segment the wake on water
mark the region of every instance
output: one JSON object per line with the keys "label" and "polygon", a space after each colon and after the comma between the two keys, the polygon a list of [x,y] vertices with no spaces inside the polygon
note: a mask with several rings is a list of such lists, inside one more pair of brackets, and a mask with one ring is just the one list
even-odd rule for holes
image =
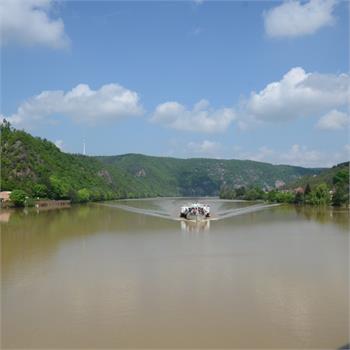
{"label": "wake on water", "polygon": [[[186,219],[180,218],[178,212],[181,205],[179,207],[179,200],[175,200],[165,203],[165,199],[160,199],[163,205],[159,210],[153,209],[148,209],[140,208],[124,204],[120,201],[117,203],[99,203],[98,205],[111,207],[135,213],[171,220],[178,221],[189,221]],[[235,208],[224,210],[218,210],[211,213],[211,217],[203,220],[205,221],[216,221],[225,219],[240,215],[248,214],[274,207],[280,204],[263,204],[259,203],[239,208]]]}

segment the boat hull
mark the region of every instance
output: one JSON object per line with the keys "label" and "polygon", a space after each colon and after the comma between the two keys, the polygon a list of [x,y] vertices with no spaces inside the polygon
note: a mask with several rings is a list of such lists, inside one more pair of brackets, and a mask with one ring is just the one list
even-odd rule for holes
{"label": "boat hull", "polygon": [[186,219],[191,220],[197,221],[201,221],[205,219],[206,217],[205,215],[199,214],[188,213],[186,216]]}

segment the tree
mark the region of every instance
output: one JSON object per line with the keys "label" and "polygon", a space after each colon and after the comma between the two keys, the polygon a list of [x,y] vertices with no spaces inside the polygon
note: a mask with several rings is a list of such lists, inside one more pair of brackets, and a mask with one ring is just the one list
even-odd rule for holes
{"label": "tree", "polygon": [[10,121],[9,123],[6,119],[3,119],[2,123],[1,121],[1,133],[3,137],[4,133],[9,133],[11,130],[11,126]]}
{"label": "tree", "polygon": [[299,192],[296,192],[294,199],[294,203],[296,204],[300,204],[303,203],[304,199],[304,197],[303,193]]}
{"label": "tree", "polygon": [[256,190],[253,188],[248,190],[245,196],[245,199],[250,200],[256,200],[258,198],[258,194]]}
{"label": "tree", "polygon": [[337,172],[333,178],[334,189],[334,193],[332,199],[332,204],[335,206],[341,206],[349,203],[349,170],[347,169],[343,169],[338,172]]}
{"label": "tree", "polygon": [[236,197],[239,198],[243,198],[245,196],[246,192],[246,188],[243,186],[240,187],[235,190],[236,194]]}
{"label": "tree", "polygon": [[13,204],[17,207],[24,207],[26,203],[27,195],[27,194],[25,191],[21,190],[13,190],[10,195],[10,199]]}
{"label": "tree", "polygon": [[67,196],[74,204],[74,202],[78,202],[78,195],[77,191],[76,191],[72,188],[70,186]]}
{"label": "tree", "polygon": [[309,198],[309,203],[315,205],[326,205],[330,204],[331,200],[331,196],[327,184],[323,183],[319,184],[314,190],[311,191]]}
{"label": "tree", "polygon": [[263,199],[263,191],[260,189],[256,187],[254,188],[250,188],[246,193],[244,198],[248,200],[252,200]]}
{"label": "tree", "polygon": [[44,184],[34,184],[32,192],[34,197],[45,198],[46,198],[48,194],[48,190],[46,185]]}
{"label": "tree", "polygon": [[342,205],[347,203],[349,199],[348,193],[346,192],[344,187],[343,186],[340,186],[336,187],[335,191],[332,197],[332,205],[337,206],[342,206]]}
{"label": "tree", "polygon": [[312,191],[311,187],[309,183],[307,183],[304,190],[304,203],[307,203],[312,204],[310,203],[310,199],[311,191]]}
{"label": "tree", "polygon": [[238,197],[237,194],[237,189],[236,191],[226,186],[223,186],[220,190],[220,195],[219,193],[220,198],[225,199],[233,199]]}
{"label": "tree", "polygon": [[310,183],[307,183],[304,190],[304,194],[305,196],[309,194],[310,194],[311,190],[311,188],[309,184]]}
{"label": "tree", "polygon": [[78,201],[83,203],[84,202],[88,202],[90,198],[90,194],[89,191],[85,188],[78,190],[77,194],[78,198]]}
{"label": "tree", "polygon": [[267,197],[268,201],[271,202],[276,202],[277,191],[276,190],[272,190],[268,192]]}
{"label": "tree", "polygon": [[339,171],[338,171],[333,178],[333,184],[336,185],[340,185],[338,184],[344,185],[348,185],[349,183],[349,170],[347,169],[343,169]]}
{"label": "tree", "polygon": [[280,203],[293,203],[294,199],[294,194],[291,192],[277,192],[276,195],[276,201]]}
{"label": "tree", "polygon": [[51,176],[50,179],[50,183],[52,191],[52,194],[55,199],[60,199],[69,198],[69,194],[70,188],[69,184],[55,176]]}

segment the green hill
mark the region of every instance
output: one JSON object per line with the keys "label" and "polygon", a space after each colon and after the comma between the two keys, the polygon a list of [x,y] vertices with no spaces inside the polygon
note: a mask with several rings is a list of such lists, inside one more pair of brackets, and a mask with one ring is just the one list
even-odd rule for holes
{"label": "green hill", "polygon": [[15,130],[4,124],[1,128],[1,190],[22,189],[32,196],[40,195],[38,185],[42,185],[41,196],[52,198],[69,198],[75,200],[79,190],[87,189],[92,199],[101,199],[118,198],[148,195],[143,190],[143,184],[139,182],[137,178],[130,177],[118,168],[110,168],[93,157],[61,152],[53,143],[41,138],[34,137],[23,131]]}
{"label": "green hill", "polygon": [[289,184],[296,181],[305,175],[313,176],[320,173],[320,169],[313,169],[284,165],[276,165],[246,160],[190,159],[180,159],[165,157],[155,157],[136,154],[129,154],[117,156],[102,156],[96,157],[65,153],[61,151],[52,143],[44,139],[32,136],[26,132],[14,129],[6,122],[1,125],[1,190],[23,189],[30,196],[36,197],[61,198],[69,198],[75,200],[97,200],[117,198],[128,198],[162,196],[218,195],[221,187],[226,186],[248,186],[255,185],[263,187],[274,187],[276,182]]}
{"label": "green hill", "polygon": [[341,172],[349,179],[349,162],[344,162],[327,169],[322,170],[319,174],[310,175],[306,175],[300,178],[294,182],[289,184],[288,188],[294,188],[299,186],[304,187],[308,184],[312,187],[314,187],[322,183],[326,183],[331,188],[334,184],[334,180],[335,176]]}
{"label": "green hill", "polygon": [[321,169],[309,169],[298,167],[283,165],[275,165],[247,160],[225,160],[198,158],[182,159],[163,157],[154,157],[137,154],[125,154],[127,155],[115,156],[96,157],[104,164],[123,170],[133,177],[138,177],[142,182],[151,192],[155,192],[159,195],[181,195],[185,196],[196,195],[218,195],[222,186],[246,186],[255,185],[263,187],[274,187],[277,182],[290,183],[307,174],[313,175],[319,173]]}

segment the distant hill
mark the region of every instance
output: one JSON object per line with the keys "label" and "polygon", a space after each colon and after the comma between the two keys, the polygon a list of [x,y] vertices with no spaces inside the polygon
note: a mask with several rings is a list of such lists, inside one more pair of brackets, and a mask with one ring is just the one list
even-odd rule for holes
{"label": "distant hill", "polygon": [[301,177],[306,175],[312,178],[320,173],[321,169],[313,169],[284,165],[275,165],[247,160],[190,159],[181,159],[165,157],[155,157],[136,154],[130,154],[115,156],[103,156],[95,157],[64,153],[52,143],[44,139],[32,136],[28,133],[11,128],[8,123],[3,123],[1,127],[1,190],[23,189],[31,196],[46,196],[50,198],[70,198],[77,201],[82,193],[89,193],[89,199],[96,200],[102,199],[148,197],[157,196],[191,196],[218,195],[222,186],[245,186],[256,185],[264,187],[273,187],[277,184],[292,183],[299,181]]}
{"label": "distant hill", "polygon": [[311,175],[318,174],[322,169],[310,169],[299,167],[284,165],[273,165],[268,163],[258,162],[247,160],[226,160],[199,158],[183,159],[164,157],[154,157],[137,154],[128,154],[119,156],[111,156],[95,157],[105,165],[122,170],[127,173],[132,177],[137,177],[151,192],[160,195],[181,195],[185,196],[198,195],[218,195],[221,187],[225,185],[234,187],[255,185],[263,187],[273,187],[287,183],[293,182],[305,175]]}

